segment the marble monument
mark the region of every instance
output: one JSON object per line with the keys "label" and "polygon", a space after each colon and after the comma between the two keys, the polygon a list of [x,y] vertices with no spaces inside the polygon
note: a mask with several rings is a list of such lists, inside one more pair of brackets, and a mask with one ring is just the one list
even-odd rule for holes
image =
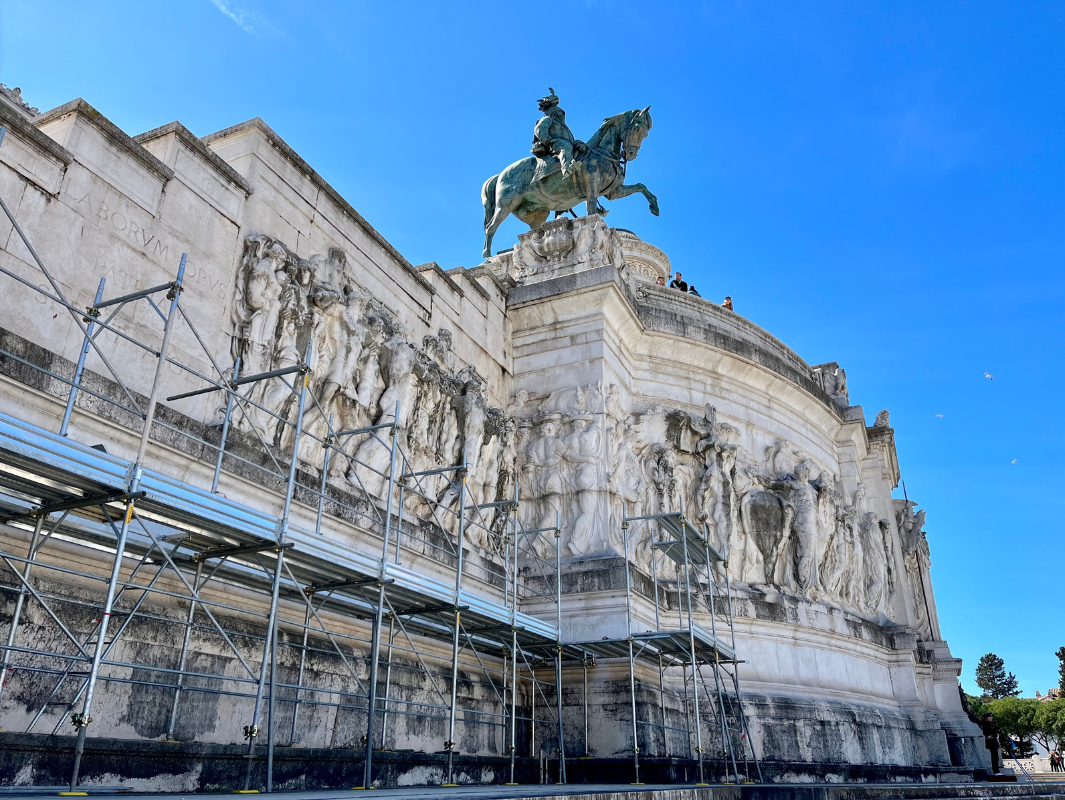
{"label": "marble monument", "polygon": [[[651,554],[647,529],[629,529],[631,567],[623,559],[620,516],[684,509],[728,556],[744,701],[758,754],[779,779],[845,779],[873,766],[889,779],[945,779],[989,766],[982,738],[958,702],[959,659],[952,657],[936,614],[925,513],[915,501],[893,498],[902,474],[887,410],[868,422],[839,363],[809,364],[766,329],[712,302],[656,285],[678,265],[640,235],[608,226],[600,201],[642,192],[657,215],[657,200],[643,184],[624,185],[625,171],[652,127],[648,107],[610,117],[586,144],[572,137],[553,91],[542,103],[532,154],[485,183],[485,261],[472,268],[411,264],[260,118],[200,137],[175,122],[130,138],[82,99],[36,115],[0,92],[0,193],[77,305],[89,306],[101,276],[115,295],[169,280],[181,252],[189,253],[185,306],[216,360],[251,374],[298,364],[310,352],[308,380],[322,406],[308,412],[304,425],[321,434],[330,418],[343,427],[388,423],[420,470],[465,463],[475,505],[521,496],[523,521],[534,528],[562,524],[564,639],[624,636],[623,574],[638,575],[636,625],[653,623],[646,587]],[[54,317],[23,285],[6,281],[0,317],[2,348],[42,364],[76,361],[82,334],[65,316]],[[30,379],[17,361],[0,357],[0,396],[7,413],[54,431],[66,397],[64,386]],[[617,713],[620,672],[605,663],[594,672],[590,753],[623,759],[633,746]],[[95,416],[91,396],[77,405],[72,436],[122,455],[134,447],[127,420]],[[354,441],[351,461],[334,460],[325,479],[339,492],[361,485],[381,497],[385,483],[358,463],[378,466],[382,451]],[[108,688],[110,718],[94,736],[158,738],[151,714],[133,713],[129,693]],[[169,404],[174,420],[205,428],[220,423],[217,400],[202,396]],[[201,455],[174,447],[153,468],[188,481],[211,469]],[[239,742],[220,705],[184,736],[206,744]],[[0,225],[0,265],[29,279],[32,262],[5,219]],[[285,427],[265,412],[241,421],[239,433],[290,450]],[[468,542],[473,558],[491,562],[502,558],[503,516]],[[9,731],[27,720],[35,686],[4,693],[0,716]],[[293,414],[291,395],[279,381],[255,388],[257,405],[281,416]],[[492,236],[509,213],[530,224],[512,249],[492,255]],[[227,497],[259,507],[276,502],[247,476],[226,485]],[[408,494],[404,514],[448,533],[434,506]],[[356,544],[365,535],[352,520],[336,518],[328,535]],[[173,344],[190,363],[210,367],[186,331]],[[438,750],[436,738],[412,730],[394,747]],[[303,742],[325,747],[335,723],[322,716]],[[118,341],[114,360],[148,367],[149,357]],[[308,446],[298,459],[311,475],[323,471],[322,450]],[[168,394],[197,387],[186,374],[166,375]],[[579,707],[566,708],[567,735],[582,739]],[[439,505],[455,506],[442,479],[433,488]],[[547,218],[585,202],[587,216]],[[196,789],[188,776],[152,785]],[[124,323],[134,332],[152,321],[132,314]],[[469,740],[468,752],[492,752],[488,741]],[[582,680],[576,668],[563,677],[575,686]]]}

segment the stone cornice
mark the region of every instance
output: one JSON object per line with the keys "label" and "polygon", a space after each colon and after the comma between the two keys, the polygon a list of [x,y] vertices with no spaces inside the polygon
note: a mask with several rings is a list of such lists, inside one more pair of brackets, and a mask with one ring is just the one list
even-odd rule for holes
{"label": "stone cornice", "polygon": [[449,274],[442,269],[437,262],[433,261],[413,267],[420,273],[427,272],[431,272],[436,275],[456,294],[460,297],[465,297],[465,292],[452,279]]}
{"label": "stone cornice", "polygon": [[462,275],[478,294],[479,294],[487,301],[491,300],[489,293],[470,275],[466,268],[460,266],[446,272],[450,275]]}
{"label": "stone cornice", "polygon": [[605,266],[531,284],[517,286],[508,292],[508,307],[588,288],[601,283],[614,282],[644,330],[673,335],[704,343],[767,369],[791,382],[823,403],[839,421],[843,421],[843,411],[813,379],[808,365],[796,353],[770,334],[747,320],[706,300],[656,285],[640,283],[634,291],[621,279],[618,268]]}
{"label": "stone cornice", "polygon": [[151,172],[158,176],[165,184],[175,176],[173,170],[164,164],[82,98],[78,98],[44,113],[32,120],[32,124],[38,128],[70,114],[76,114],[87,121],[112,144],[118,147]]}
{"label": "stone cornice", "polygon": [[766,368],[787,379],[825,404],[839,420],[843,420],[843,411],[812,378],[809,365],[797,354],[778,339],[745,318],[703,298],[652,284],[640,283],[634,298],[629,294],[641,321],[648,330],[672,334],[703,342]]}
{"label": "stone cornice", "polygon": [[489,278],[493,284],[504,298],[505,298],[514,285],[512,280],[508,277],[505,279],[509,284],[498,276],[485,264],[481,264],[476,267],[467,270],[467,275],[475,279],[479,278],[483,276]]}
{"label": "stone cornice", "polygon": [[165,125],[137,135],[131,138],[140,145],[171,134],[174,134],[212,168],[233,185],[244,192],[245,196],[252,194],[253,190],[244,178],[226,162],[183,125],[178,121],[174,121]]}
{"label": "stone cornice", "polygon": [[24,113],[15,107],[4,97],[0,95],[0,123],[27,139],[46,153],[67,165],[74,161],[74,155],[36,127]]}
{"label": "stone cornice", "polygon": [[215,142],[250,129],[257,129],[280,154],[302,172],[323,192],[379,246],[394,259],[424,289],[431,294],[435,293],[434,287],[420,275],[410,262],[316,171],[261,118],[257,117],[202,137],[201,141],[208,146]]}

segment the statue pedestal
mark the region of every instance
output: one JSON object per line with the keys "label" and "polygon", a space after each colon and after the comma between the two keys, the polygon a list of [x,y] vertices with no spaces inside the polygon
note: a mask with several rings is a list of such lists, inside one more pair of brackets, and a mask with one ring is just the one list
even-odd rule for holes
{"label": "statue pedestal", "polygon": [[593,215],[579,218],[558,218],[542,227],[519,235],[517,247],[493,257],[486,262],[498,277],[507,276],[519,284],[532,284],[586,270],[609,265],[620,268],[625,262],[621,238],[617,231],[608,227],[602,217]]}

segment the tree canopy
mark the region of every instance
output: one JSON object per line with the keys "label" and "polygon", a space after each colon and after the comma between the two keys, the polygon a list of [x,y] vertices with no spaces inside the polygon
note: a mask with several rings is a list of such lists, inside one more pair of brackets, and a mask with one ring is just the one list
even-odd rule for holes
{"label": "tree canopy", "polygon": [[998,699],[1010,697],[1017,697],[1020,693],[1016,676],[1012,673],[1007,673],[1004,668],[1004,660],[993,653],[986,653],[980,660],[975,671],[976,684],[983,690],[984,697],[990,699]]}
{"label": "tree canopy", "polygon": [[1059,666],[1058,670],[1059,676],[1059,688],[1065,693],[1065,646],[1062,646],[1054,653],[1059,660]]}
{"label": "tree canopy", "polygon": [[[992,700],[967,695],[967,699],[974,714],[978,716],[991,713],[996,726],[1001,734],[1015,741],[1018,756],[1023,757],[1032,751],[1031,742],[1037,743],[1048,752],[1060,745],[1065,746],[1065,698],[1051,701],[1028,698],[1007,697]],[[1002,741],[1003,753],[1008,757],[1011,751],[1008,743]]]}

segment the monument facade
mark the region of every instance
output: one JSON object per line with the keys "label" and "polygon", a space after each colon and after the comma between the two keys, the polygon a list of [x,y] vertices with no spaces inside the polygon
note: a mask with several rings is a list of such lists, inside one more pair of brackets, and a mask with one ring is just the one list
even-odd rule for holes
{"label": "monument facade", "polygon": [[[92,307],[102,277],[111,298],[169,282],[186,252],[180,303],[190,325],[175,328],[160,401],[167,427],[152,431],[147,467],[181,484],[210,488],[232,502],[315,530],[337,559],[379,546],[380,532],[360,518],[387,510],[413,541],[458,542],[473,596],[506,601],[512,590],[521,613],[560,620],[560,643],[618,639],[656,627],[658,610],[680,604],[679,577],[658,574],[651,524],[625,520],[680,512],[725,556],[742,698],[753,749],[770,779],[966,780],[990,765],[980,734],[958,702],[960,663],[938,627],[924,510],[892,495],[902,476],[889,415],[850,404],[847,374],[836,362],[812,366],[766,330],[716,304],[656,284],[679,264],[637,234],[607,226],[600,201],[643,192],[655,214],[658,202],[643,184],[624,185],[625,170],[651,129],[649,108],[612,116],[586,144],[572,137],[551,91],[531,156],[485,183],[485,261],[472,269],[411,264],[260,118],[199,138],[176,122],[131,138],[81,99],[38,115],[0,95],[0,195],[57,282],[53,292],[8,218],[1,219],[0,384],[5,419],[128,460],[137,454],[138,420],[103,407],[120,393],[105,356],[138,398],[150,395],[157,354],[132,340],[157,341],[158,315],[142,306],[114,318],[122,333],[85,360],[86,387],[63,420],[72,376],[85,342],[84,327],[29,285],[41,286],[79,310]],[[120,740],[171,739],[227,748],[247,742],[232,719],[248,717],[241,698],[203,695],[175,730],[166,671],[186,662],[180,642],[143,622],[124,631],[121,662],[145,664],[102,683],[89,736]],[[604,760],[629,758],[635,744],[627,718],[630,686],[615,660],[559,662],[564,747]],[[684,759],[691,746],[689,715],[645,664],[635,672],[632,707],[644,720],[660,713],[661,729],[637,731],[635,743],[663,758]],[[472,757],[507,756],[501,730],[473,726],[472,708],[515,698],[484,676],[507,665],[508,651],[485,654],[484,674],[464,666],[461,696],[469,729],[443,749]],[[9,732],[62,727],[71,705],[41,707],[51,675],[36,661],[37,670],[14,671],[0,698],[0,725]],[[559,598],[528,590],[538,576],[525,564],[513,589],[502,580],[516,523],[529,530],[558,530]],[[291,713],[288,745],[359,750],[364,721],[326,702]],[[292,465],[336,504],[317,503],[298,491],[284,504],[276,485],[253,470],[253,448]],[[90,633],[89,612],[46,613],[37,607],[4,652],[28,658],[27,637],[60,638],[59,625]],[[4,621],[11,627],[29,533],[10,521],[2,527]],[[445,729],[408,720],[389,729],[386,749],[438,752]],[[194,790],[206,786],[191,750],[158,775],[137,774],[145,788]],[[221,393],[187,395],[218,367],[230,376],[268,375],[243,389],[243,414],[231,414]],[[33,591],[97,606],[99,589],[81,577],[55,571]],[[78,547],[59,530],[54,567],[73,564],[107,574],[105,552]],[[447,582],[455,565],[428,546],[404,554],[424,577]],[[372,646],[367,619],[335,612],[335,621],[356,643],[337,649],[362,659]],[[511,212],[531,225],[511,250],[492,255],[492,237]],[[381,781],[431,782],[442,778],[432,759],[425,766],[397,766]],[[247,443],[229,459],[187,444],[178,434]],[[405,683],[406,701],[431,705],[449,678]],[[151,599],[157,618],[182,618],[188,607],[162,593]],[[324,656],[281,666],[348,679]],[[32,758],[8,783],[39,782],[52,766]],[[395,451],[403,453],[405,475],[422,475],[416,491],[388,472]],[[215,596],[220,616],[240,617],[232,585]],[[470,761],[468,780],[498,780],[503,772]],[[224,656],[196,638],[191,651],[204,663]],[[314,402],[298,404],[291,377],[297,371]],[[16,736],[5,745],[9,761],[34,745]],[[554,748],[546,723],[520,729]],[[535,685],[519,691],[537,721]],[[350,672],[360,686],[371,675],[361,661]],[[584,201],[586,217],[557,216]],[[377,433],[338,439],[337,431],[371,430]]]}

